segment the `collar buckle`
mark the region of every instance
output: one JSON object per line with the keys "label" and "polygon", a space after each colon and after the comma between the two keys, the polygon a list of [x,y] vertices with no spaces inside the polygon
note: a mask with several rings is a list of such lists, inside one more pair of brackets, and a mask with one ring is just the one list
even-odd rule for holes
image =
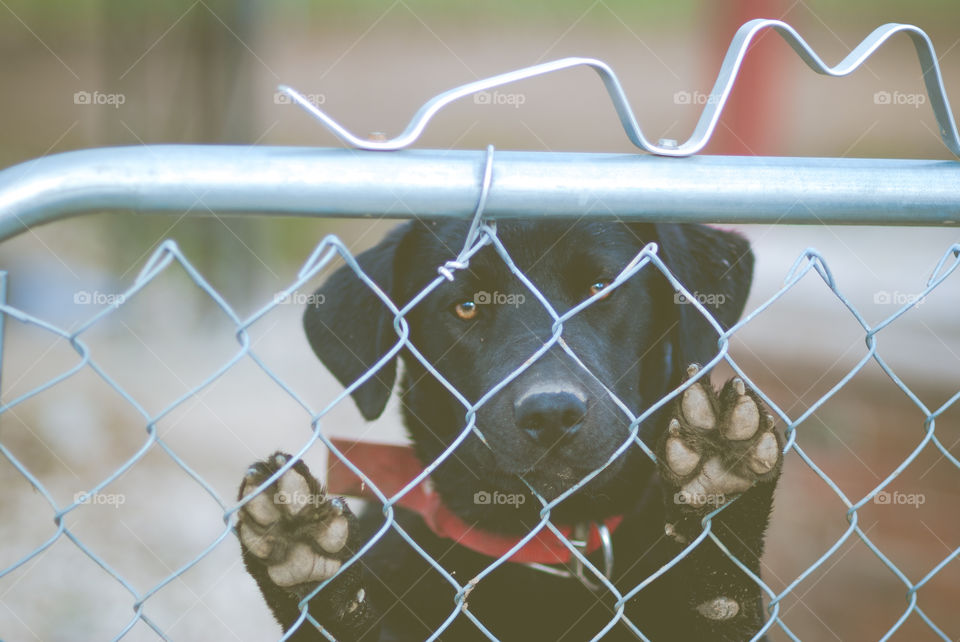
{"label": "collar buckle", "polygon": [[[563,565],[550,565],[533,562],[523,564],[535,570],[560,577],[573,578],[578,580],[591,591],[599,592],[604,586],[596,581],[596,576],[592,571],[588,571],[579,557],[572,555],[569,564]],[[614,560],[611,535],[607,525],[601,522],[595,524],[600,538],[603,561],[603,575],[606,580],[612,581],[612,575]],[[591,527],[594,523],[588,522],[581,522],[574,525],[570,540],[571,544],[585,557],[587,552]]]}

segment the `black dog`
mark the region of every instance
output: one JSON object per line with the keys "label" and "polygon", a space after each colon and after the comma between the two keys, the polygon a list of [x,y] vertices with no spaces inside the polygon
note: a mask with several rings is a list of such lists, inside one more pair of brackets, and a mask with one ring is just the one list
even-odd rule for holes
{"label": "black dog", "polygon": [[[479,543],[515,542],[540,524],[542,505],[530,489],[550,502],[599,468],[600,472],[549,512],[552,525],[574,527],[589,560],[622,595],[628,593],[680,554],[702,532],[701,518],[737,497],[712,520],[711,530],[746,567],[757,574],[783,446],[758,396],[734,378],[717,393],[697,365],[716,356],[718,333],[692,304],[679,297],[663,274],[649,264],[617,287],[603,292],[646,244],[654,240],[669,271],[702,300],[725,329],[739,318],[749,289],[753,260],[747,242],[735,234],[697,225],[500,221],[497,235],[514,263],[561,315],[594,294],[598,299],[563,323],[562,338],[576,358],[555,345],[479,407],[473,430],[430,476],[444,515],[456,528],[439,533],[436,520],[397,506],[395,517],[402,530],[463,587],[496,560]],[[760,588],[709,539],[702,541],[671,568],[629,597],[619,619],[614,597],[597,574],[570,559],[560,566],[506,561],[475,584],[458,604],[455,587],[391,527],[367,553],[337,576],[309,602],[309,614],[337,639],[420,640],[447,624],[442,640],[487,639],[462,610],[466,609],[499,640],[587,640],[606,629],[605,639],[636,638],[625,620],[652,640],[746,640],[763,626]],[[532,357],[552,336],[553,318],[489,245],[450,281],[445,281],[406,314],[411,345],[472,404]],[[239,532],[246,565],[283,628],[299,627],[291,639],[325,639],[309,621],[299,622],[298,601],[338,570],[385,522],[379,505],[356,518],[339,498],[331,498],[299,460],[281,478],[240,510]],[[305,328],[316,354],[345,387],[355,382],[399,341],[392,312],[345,266],[320,288],[325,304],[308,307]],[[462,248],[467,223],[447,221],[404,224],[357,260],[399,308],[415,297]],[[402,414],[422,466],[436,460],[467,429],[466,406],[407,349],[403,349]],[[366,419],[381,415],[397,377],[395,358],[352,393]],[[658,465],[630,437],[630,420],[610,392],[636,416],[697,374],[701,378],[639,426],[638,438],[656,453]],[[239,491],[242,499],[290,460],[280,453],[251,467]],[[602,535],[612,531],[612,545],[602,545]]]}

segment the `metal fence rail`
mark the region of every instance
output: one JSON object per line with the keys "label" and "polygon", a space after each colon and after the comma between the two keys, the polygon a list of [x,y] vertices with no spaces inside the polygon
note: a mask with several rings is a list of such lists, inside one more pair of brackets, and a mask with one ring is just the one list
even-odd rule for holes
{"label": "metal fence rail", "polygon": [[[415,151],[392,152],[276,147],[162,145],[85,150],[52,155],[0,171],[0,241],[23,232],[26,228],[80,213],[105,210],[164,211],[199,216],[220,213],[265,213],[310,216],[443,217],[471,218],[484,168],[485,151]],[[532,217],[579,217],[585,214],[598,219],[731,223],[785,223],[923,225],[960,225],[960,161],[706,156],[679,158],[634,155],[498,151],[485,216],[489,219]]]}

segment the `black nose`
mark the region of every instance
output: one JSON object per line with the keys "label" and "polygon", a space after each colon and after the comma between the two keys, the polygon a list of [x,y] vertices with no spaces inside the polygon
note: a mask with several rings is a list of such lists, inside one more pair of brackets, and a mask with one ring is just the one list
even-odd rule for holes
{"label": "black nose", "polygon": [[570,392],[539,392],[521,397],[515,404],[514,409],[515,421],[518,427],[539,443],[553,447],[571,439],[581,427],[587,412],[587,405],[585,399]]}

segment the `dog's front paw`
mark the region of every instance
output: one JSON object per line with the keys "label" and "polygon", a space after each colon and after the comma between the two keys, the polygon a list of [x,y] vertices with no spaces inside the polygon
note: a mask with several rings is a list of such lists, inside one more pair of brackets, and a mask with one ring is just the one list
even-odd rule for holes
{"label": "dog's front paw", "polygon": [[[354,552],[357,527],[356,519],[343,499],[327,497],[322,487],[302,461],[297,461],[281,477],[247,502],[238,513],[238,533],[243,548],[249,555],[248,568],[252,564],[259,566],[257,576],[266,597],[268,587],[263,586],[264,581],[300,599],[315,588],[317,584],[334,576]],[[365,596],[357,575],[351,568],[335,580],[330,591],[325,590],[319,595],[332,594],[323,603],[338,620],[355,613],[364,603]],[[247,498],[267,479],[288,463],[290,456],[279,452],[248,468],[240,488],[239,499]]]}
{"label": "dog's front paw", "polygon": [[[773,427],[773,418],[767,412],[760,398],[737,377],[730,379],[718,394],[707,377],[703,377],[683,392],[674,405],[668,427],[657,452],[661,476],[673,496],[667,498],[675,507],[668,507],[668,515],[678,513],[682,521],[687,522],[719,507],[752,488],[756,483],[775,479],[779,474],[782,461],[782,442]],[[679,541],[686,541],[691,533],[680,532],[679,523],[667,522],[666,533]],[[687,371],[687,380],[699,373],[699,366],[691,365]]]}

